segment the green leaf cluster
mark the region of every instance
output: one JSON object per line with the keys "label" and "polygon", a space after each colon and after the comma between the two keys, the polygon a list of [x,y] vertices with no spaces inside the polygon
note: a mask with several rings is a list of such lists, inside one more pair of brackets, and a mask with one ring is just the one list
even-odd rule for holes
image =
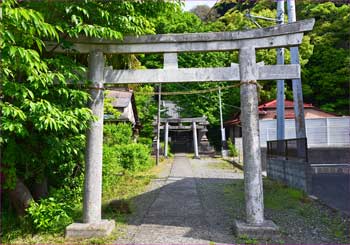
{"label": "green leaf cluster", "polygon": [[66,81],[84,81],[84,78],[78,75],[77,71],[85,71],[85,68],[71,59],[63,56],[50,56],[43,52],[44,45],[43,40],[48,39],[58,40],[61,28],[46,22],[43,15],[39,12],[14,1],[9,0],[3,2],[3,20],[1,24],[1,31],[4,35],[0,42],[1,48],[1,61],[3,70],[2,74],[1,89],[2,100],[0,104],[1,108],[1,138],[3,153],[2,161],[3,165],[1,170],[5,175],[4,188],[14,188],[16,177],[24,179],[27,184],[40,181],[43,177],[60,171],[59,166],[70,165],[73,160],[76,164],[82,161],[82,152],[85,139],[83,135],[92,119],[91,112],[86,106],[90,96],[85,91],[74,88],[68,86]]}
{"label": "green leaf cluster", "polygon": [[[69,220],[64,213],[72,217],[65,205],[81,201],[84,166],[85,134],[92,120],[96,120],[88,107],[90,97],[86,89],[87,55],[83,54],[54,54],[55,48],[46,51],[45,41],[54,41],[65,47],[70,47],[67,37],[87,37],[117,39],[122,39],[125,34],[132,35],[155,33],[154,16],[163,11],[170,11],[178,9],[178,3],[172,3],[160,0],[140,1],[128,1],[124,0],[106,1],[89,0],[79,1],[26,1],[6,0],[1,2],[3,14],[0,24],[1,37],[0,41],[1,57],[1,139],[2,163],[1,168],[2,190],[15,188],[17,178],[21,179],[31,191],[34,185],[48,180],[49,198],[33,201],[30,210],[30,216],[37,231],[49,231],[58,223],[65,223]],[[148,151],[141,147],[129,146],[134,150],[144,152],[143,156],[135,155],[136,162],[143,158]],[[121,66],[129,65],[128,61],[137,65],[137,61],[132,55],[123,59]],[[53,194],[59,189],[64,190],[60,197],[73,196],[70,200],[60,199]],[[106,63],[114,65],[116,57],[106,55]],[[128,133],[125,137],[129,143],[131,138]],[[61,218],[57,220],[51,219],[56,216]]]}
{"label": "green leaf cluster", "polygon": [[150,156],[150,145],[147,145],[140,143],[133,142],[132,137],[132,125],[125,123],[119,123],[117,124],[108,124],[104,126],[104,140],[103,163],[103,193],[109,193],[118,183],[119,177],[124,175],[127,173],[136,173],[148,169],[153,165]]}
{"label": "green leaf cluster", "polygon": [[303,70],[303,88],[305,99],[324,110],[335,113],[349,115],[350,111],[350,89],[349,85],[350,69],[350,43],[349,39],[350,19],[350,6],[347,4],[336,5],[330,1],[322,4],[317,4],[309,1],[299,4],[300,14],[301,18],[316,18],[315,28],[309,35],[310,41],[314,46],[313,54],[310,58],[308,63]]}

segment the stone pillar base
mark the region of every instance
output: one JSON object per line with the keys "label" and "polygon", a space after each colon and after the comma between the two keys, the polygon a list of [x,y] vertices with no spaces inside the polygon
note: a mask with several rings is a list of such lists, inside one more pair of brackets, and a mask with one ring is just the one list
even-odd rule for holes
{"label": "stone pillar base", "polygon": [[272,221],[268,220],[266,220],[261,224],[257,225],[249,224],[243,221],[235,220],[234,225],[234,231],[236,236],[246,235],[251,238],[268,239],[274,238],[278,238],[279,236],[279,229],[277,225]]}
{"label": "stone pillar base", "polygon": [[102,237],[110,235],[113,230],[115,227],[115,221],[113,220],[101,220],[100,222],[96,223],[74,223],[66,227],[65,233],[65,237],[68,238],[85,238]]}
{"label": "stone pillar base", "polygon": [[194,156],[193,159],[200,159],[200,156]]}

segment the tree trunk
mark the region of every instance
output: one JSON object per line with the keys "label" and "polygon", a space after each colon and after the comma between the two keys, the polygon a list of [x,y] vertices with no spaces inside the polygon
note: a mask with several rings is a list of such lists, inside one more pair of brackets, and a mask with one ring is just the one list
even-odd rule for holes
{"label": "tree trunk", "polygon": [[8,190],[9,196],[10,201],[12,206],[13,206],[16,211],[18,215],[23,216],[25,213],[26,208],[28,208],[31,200],[33,200],[33,198],[29,190],[26,186],[21,180],[17,179],[16,185],[14,189],[12,190]]}
{"label": "tree trunk", "polygon": [[38,200],[42,198],[47,197],[48,193],[48,186],[47,177],[44,177],[39,184],[35,182],[32,187],[32,193],[34,200]]}

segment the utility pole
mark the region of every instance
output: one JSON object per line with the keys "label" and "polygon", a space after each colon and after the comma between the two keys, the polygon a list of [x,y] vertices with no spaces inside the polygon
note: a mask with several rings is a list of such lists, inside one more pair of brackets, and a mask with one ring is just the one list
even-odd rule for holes
{"label": "utility pole", "polygon": [[[285,138],[285,97],[284,90],[285,86],[284,84],[284,80],[277,80],[277,140],[284,140]],[[284,24],[284,8],[285,0],[277,0],[277,24],[281,25]],[[284,63],[284,48],[277,48],[277,64],[279,65],[283,65]]]}
{"label": "utility pole", "polygon": [[221,88],[219,87],[219,102],[220,120],[220,126],[221,136],[222,146],[221,151],[222,157],[226,157],[228,155],[227,152],[227,145],[225,133],[225,130],[223,126],[222,106],[221,93]]}
{"label": "utility pole", "polygon": [[[295,120],[296,138],[306,138],[305,119],[304,115],[303,96],[302,90],[301,79],[293,79],[292,81],[294,106]],[[287,0],[288,14],[288,22],[291,23],[296,21],[296,17],[295,2],[294,0]],[[290,47],[291,64],[298,64],[300,63],[299,58],[299,51],[298,47]]]}
{"label": "utility pole", "polygon": [[161,84],[159,84],[158,95],[158,105],[157,122],[157,137],[156,154],[156,165],[159,165],[159,159],[160,143],[160,114],[161,98]]}

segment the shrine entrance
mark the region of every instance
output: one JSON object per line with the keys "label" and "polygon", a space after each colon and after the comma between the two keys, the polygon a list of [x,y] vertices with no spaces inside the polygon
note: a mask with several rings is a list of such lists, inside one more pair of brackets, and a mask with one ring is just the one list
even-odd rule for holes
{"label": "shrine entrance", "polygon": [[[155,83],[199,82],[240,81],[241,88],[240,92],[244,171],[246,220],[234,222],[235,230],[238,235],[250,233],[265,235],[270,232],[278,231],[276,225],[272,222],[264,219],[263,188],[261,170],[261,156],[259,134],[257,80],[300,79],[300,64],[276,65],[265,65],[256,63],[256,50],[281,47],[294,47],[302,44],[303,32],[312,30],[314,23],[313,19],[282,25],[252,30],[232,32],[148,35],[137,37],[125,37],[123,41],[110,40],[91,38],[82,38],[66,40],[72,44],[68,49],[55,43],[47,43],[46,47],[49,51],[55,47],[56,52],[70,52],[89,53],[89,65],[88,78],[91,82],[91,109],[97,120],[91,122],[90,129],[87,135],[86,160],[86,168],[84,188],[84,200],[83,223],[74,223],[66,228],[66,237],[87,237],[108,235],[114,228],[114,221],[101,220],[102,168],[104,84]],[[239,64],[232,63],[230,67],[210,68],[178,68],[177,54],[183,52],[231,51],[232,50],[239,50]],[[113,70],[113,66],[105,68],[104,54],[164,53],[164,69],[129,70]],[[194,144],[197,139],[197,124],[192,122]],[[198,151],[194,154],[198,156]]]}
{"label": "shrine entrance", "polygon": [[195,158],[199,158],[201,154],[202,155],[214,155],[215,151],[209,142],[206,134],[209,123],[205,117],[198,117],[194,118],[160,118],[160,128],[164,133],[164,156],[167,157],[168,145],[170,144],[173,153],[194,153]]}
{"label": "shrine entrance", "polygon": [[171,145],[171,151],[174,153],[192,153],[194,150],[193,141],[192,130],[175,130],[171,131],[170,129],[169,136],[169,138],[172,140],[168,143]]}

